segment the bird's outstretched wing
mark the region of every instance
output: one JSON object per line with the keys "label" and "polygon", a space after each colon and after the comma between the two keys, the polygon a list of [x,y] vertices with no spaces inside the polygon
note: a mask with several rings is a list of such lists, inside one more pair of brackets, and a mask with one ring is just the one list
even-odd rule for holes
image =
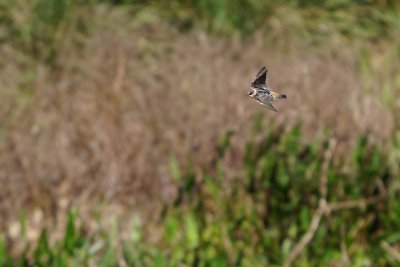
{"label": "bird's outstretched wing", "polygon": [[273,106],[271,102],[260,102],[260,101],[258,102],[265,106],[269,109],[273,111],[278,112],[278,110]]}
{"label": "bird's outstretched wing", "polygon": [[262,85],[266,84],[267,74],[268,71],[266,67],[264,65],[257,74],[255,79],[251,82],[251,85]]}

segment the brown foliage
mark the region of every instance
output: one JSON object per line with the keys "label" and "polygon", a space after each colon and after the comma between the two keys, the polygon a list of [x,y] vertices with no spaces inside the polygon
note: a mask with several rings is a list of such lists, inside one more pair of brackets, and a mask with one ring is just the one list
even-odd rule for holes
{"label": "brown foliage", "polygon": [[[132,208],[145,214],[152,211],[158,201],[171,201],[176,190],[170,179],[168,164],[172,156],[176,156],[182,165],[192,162],[198,172],[210,168],[219,138],[228,130],[235,129],[231,151],[225,161],[228,180],[241,174],[241,160],[245,142],[252,138],[252,116],[262,112],[265,121],[274,121],[275,125],[288,127],[301,121],[306,138],[314,138],[326,127],[332,129],[338,141],[338,153],[348,151],[357,136],[369,129],[379,144],[391,136],[394,128],[393,114],[386,109],[374,92],[365,93],[362,80],[357,71],[357,59],[350,48],[342,52],[330,47],[317,51],[305,41],[284,46],[259,32],[249,39],[210,36],[200,31],[182,34],[163,24],[139,25],[122,16],[113,14],[108,19],[117,19],[127,27],[119,28],[117,23],[100,23],[85,37],[70,33],[59,48],[59,56],[54,67],[18,58],[18,52],[9,44],[2,53],[0,116],[2,121],[0,150],[1,218],[16,218],[18,208],[40,207],[47,215],[55,215],[62,206],[77,205],[86,211],[102,202]],[[270,112],[246,96],[249,84],[260,67],[265,64],[269,69],[269,82],[275,91],[288,94],[288,99],[278,104],[279,113]],[[99,10],[94,16],[99,20],[105,17]]]}

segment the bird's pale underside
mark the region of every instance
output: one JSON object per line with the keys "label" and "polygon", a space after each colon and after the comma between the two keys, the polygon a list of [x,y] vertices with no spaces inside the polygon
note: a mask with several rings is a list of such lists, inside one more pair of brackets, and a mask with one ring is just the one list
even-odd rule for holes
{"label": "bird's pale underside", "polygon": [[276,112],[278,111],[273,105],[272,103],[280,99],[285,99],[287,98],[286,94],[279,94],[272,91],[267,85],[267,74],[268,70],[265,66],[261,68],[261,69],[257,74],[255,79],[251,82],[250,89],[248,93],[249,96],[254,99],[261,104],[267,107],[267,108]]}

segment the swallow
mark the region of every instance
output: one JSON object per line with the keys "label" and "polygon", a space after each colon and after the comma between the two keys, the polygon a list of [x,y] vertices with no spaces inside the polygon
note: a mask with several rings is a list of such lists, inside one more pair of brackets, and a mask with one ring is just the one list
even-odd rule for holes
{"label": "swallow", "polygon": [[279,94],[274,92],[266,85],[267,79],[267,74],[268,70],[265,66],[261,68],[261,69],[257,74],[255,79],[251,82],[250,86],[250,90],[247,95],[254,99],[261,104],[265,106],[269,109],[276,112],[279,111],[271,104],[274,102],[281,99],[286,99],[288,95],[284,94]]}

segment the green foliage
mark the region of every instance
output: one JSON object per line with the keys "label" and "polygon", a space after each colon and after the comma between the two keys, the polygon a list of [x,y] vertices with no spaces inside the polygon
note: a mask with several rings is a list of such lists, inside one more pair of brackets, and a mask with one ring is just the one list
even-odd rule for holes
{"label": "green foliage", "polygon": [[[165,207],[159,228],[163,239],[153,244],[145,236],[146,224],[142,224],[138,218],[133,218],[130,235],[122,243],[118,236],[118,222],[110,229],[103,229],[104,234],[94,239],[79,227],[77,213],[69,213],[63,240],[53,241],[50,236],[52,229],[44,229],[35,245],[19,255],[14,255],[8,250],[6,238],[0,235],[0,266],[117,266],[122,259],[129,266],[281,266],[297,241],[308,231],[313,214],[318,206],[320,178],[325,155],[331,134],[327,133],[309,143],[304,141],[300,125],[288,131],[272,130],[264,134],[263,138],[248,140],[243,158],[243,174],[239,174],[231,181],[225,181],[225,171],[220,163],[230,151],[234,130],[222,136],[216,150],[212,170],[193,171],[193,163],[179,162],[174,156],[170,160],[170,174],[178,189],[177,199]],[[121,9],[132,7],[133,20],[141,12],[149,9],[184,31],[200,26],[212,33],[247,34],[260,29],[292,29],[300,36],[318,40],[322,37],[329,41],[331,36],[339,36],[345,39],[375,40],[393,37],[400,25],[399,6],[398,1],[352,1],[344,0],[306,1],[290,0],[268,1],[242,0],[238,1],[188,0],[158,1],[124,0],[72,1],[42,0],[28,1],[19,0],[0,2],[0,44],[9,43],[24,55],[49,64],[56,62],[59,47],[71,27],[83,32],[90,19],[79,20],[78,11],[89,10],[96,5],[121,5]],[[379,246],[381,240],[397,247],[400,241],[400,208],[396,177],[400,159],[400,134],[396,136],[388,155],[382,153],[379,147],[370,145],[368,132],[349,151],[352,156],[350,163],[336,159],[327,169],[329,203],[377,197],[382,185],[388,190],[385,200],[362,208],[340,210],[328,215],[321,223],[313,239],[297,260],[298,266],[319,266],[340,265],[343,246],[347,248],[352,266],[364,266],[369,262],[389,267],[393,262]],[[358,65],[367,90],[374,89],[372,59],[366,51],[361,53]],[[384,83],[382,96],[389,106],[393,101],[392,88],[400,88],[400,74],[395,81]],[[29,86],[36,77],[36,72],[28,70],[20,87],[21,96],[30,97]],[[259,114],[254,123],[254,135],[263,135],[263,114]],[[20,215],[21,236],[25,237],[27,229],[25,214]],[[16,10],[22,12],[23,21],[14,15]]]}
{"label": "green foliage", "polygon": [[[14,47],[18,47],[22,53],[52,65],[56,61],[58,49],[69,32],[73,29],[78,32],[85,33],[91,22],[90,15],[93,7],[107,4],[111,6],[118,6],[132,10],[133,19],[141,17],[141,12],[150,12],[184,31],[199,27],[213,33],[224,34],[235,34],[239,33],[245,36],[261,29],[270,34],[274,35],[279,34],[281,40],[292,34],[298,38],[307,38],[313,43],[322,41],[326,43],[338,38],[345,40],[368,40],[373,41],[388,40],[397,34],[400,23],[400,6],[398,1],[359,1],[341,0],[319,1],[282,0],[274,1],[241,0],[235,1],[221,0],[217,1],[209,0],[177,0],[167,1],[157,0],[153,1],[133,0],[93,0],[85,1],[63,0],[36,0],[32,1],[19,0],[0,3],[0,21],[3,25],[0,31],[0,42],[12,43]],[[23,19],[15,15],[22,12]]]}
{"label": "green foliage", "polygon": [[7,254],[5,244],[5,242],[4,237],[0,235],[0,266],[5,266],[6,264],[7,258],[6,260]]}
{"label": "green foliage", "polygon": [[[69,0],[38,0],[30,1],[18,0],[16,1],[10,1],[0,4],[0,21],[4,22],[4,34],[0,37],[0,41],[12,44],[16,48],[20,50],[21,54],[52,65],[56,60],[59,47],[65,37],[70,26],[76,21],[78,16],[72,11],[79,7],[83,7],[86,5],[79,5],[77,1]],[[76,30],[81,30],[78,26]]]}
{"label": "green foliage", "polygon": [[[241,0],[237,1],[222,0],[218,1],[206,0],[174,0],[167,3],[160,1],[152,1],[153,6],[162,7],[163,12],[170,21],[179,25],[183,29],[187,29],[194,25],[200,25],[211,32],[228,33],[240,32],[246,34],[261,28],[272,30],[274,25],[293,27],[304,32],[302,33],[307,36],[319,35],[324,36],[338,33],[348,38],[357,38],[376,39],[395,29],[399,24],[399,13],[400,7],[397,1],[351,1],[347,0],[313,1],[286,0],[270,1]],[[273,19],[275,24],[270,24]],[[292,26],[291,21],[296,21]]]}
{"label": "green foliage", "polygon": [[68,216],[67,224],[66,229],[63,245],[64,251],[65,251],[70,254],[74,253],[75,248],[80,247],[82,246],[83,242],[83,240],[81,240],[80,236],[77,232],[75,225],[75,218],[76,216],[74,212],[70,212]]}
{"label": "green foliage", "polygon": [[[115,227],[106,231],[102,241],[91,241],[77,226],[76,213],[71,212],[68,217],[64,240],[51,245],[47,230],[43,231],[34,249],[33,258],[35,266],[73,266],[97,261],[98,266],[117,266],[121,256],[128,266],[176,266],[181,264],[191,266],[280,266],[292,250],[294,245],[309,229],[312,217],[318,205],[319,193],[319,182],[330,135],[326,134],[310,143],[304,143],[299,125],[288,131],[277,130],[268,132],[258,143],[250,139],[243,159],[247,173],[242,177],[238,177],[226,187],[223,168],[217,173],[206,173],[203,182],[189,170],[180,171],[177,162],[172,163],[171,174],[180,178],[174,180],[182,187],[180,200],[169,206],[161,217],[163,238],[157,243],[151,243],[141,234],[145,227],[136,216],[132,219],[131,237],[118,245],[118,223],[114,221]],[[315,266],[326,266],[339,261],[346,245],[352,266],[364,266],[365,262],[387,264],[391,262],[385,251],[377,247],[382,239],[392,246],[400,242],[400,233],[397,226],[400,222],[400,208],[396,191],[390,191],[384,201],[377,202],[363,208],[345,209],[327,215],[327,220],[323,219],[311,242],[297,260],[300,265]],[[353,150],[353,159],[348,166],[337,166],[332,162],[328,168],[328,203],[370,198],[378,194],[378,184],[387,185],[396,181],[386,160],[386,156],[376,147],[369,145],[367,134],[360,138]],[[2,239],[0,239],[0,262],[6,267],[10,257]],[[222,141],[225,154],[230,152],[226,141]],[[27,262],[27,255],[22,255],[22,262]],[[121,245],[123,254],[116,254]],[[229,133],[221,140],[225,139],[234,133]]]}
{"label": "green foliage", "polygon": [[170,161],[170,169],[171,175],[174,180],[179,181],[181,177],[179,166],[177,161],[176,157],[172,157]]}

